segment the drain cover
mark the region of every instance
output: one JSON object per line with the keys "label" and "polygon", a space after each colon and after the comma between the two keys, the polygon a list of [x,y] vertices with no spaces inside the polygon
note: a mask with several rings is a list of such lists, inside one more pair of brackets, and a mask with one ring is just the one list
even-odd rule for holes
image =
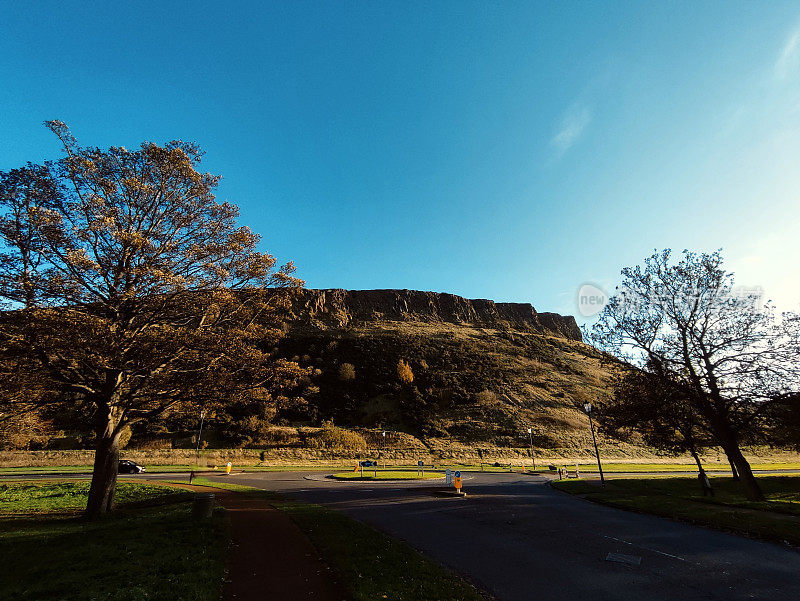
{"label": "drain cover", "polygon": [[641,556],[634,556],[625,554],[615,553],[608,553],[605,559],[608,561],[616,562],[631,565],[635,565],[637,566],[641,564]]}

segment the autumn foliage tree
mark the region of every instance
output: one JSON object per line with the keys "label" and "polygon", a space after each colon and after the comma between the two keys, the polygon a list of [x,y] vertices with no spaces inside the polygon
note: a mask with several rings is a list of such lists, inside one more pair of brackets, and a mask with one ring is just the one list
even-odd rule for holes
{"label": "autumn foliage tree", "polygon": [[153,419],[186,403],[207,404],[238,394],[257,395],[295,381],[301,372],[296,364],[271,358],[267,351],[280,335],[279,318],[284,290],[302,285],[291,263],[279,267],[274,257],[257,249],[260,237],[237,223],[238,209],[213,197],[220,177],[198,170],[203,152],[194,144],[175,140],[162,146],[145,141],[138,149],[81,147],[62,121],[45,123],[63,144],[64,157],[53,164],[31,165],[0,175],[0,232],[4,245],[0,259],[0,294],[8,306],[0,316],[0,400],[3,414],[21,413],[33,406],[68,404],[81,409],[96,438],[96,454],[86,514],[92,518],[113,508],[121,432],[133,422]]}
{"label": "autumn foliage tree", "polygon": [[406,384],[411,384],[414,379],[414,375],[411,367],[404,359],[399,359],[397,366],[397,374],[399,379],[401,383]]}

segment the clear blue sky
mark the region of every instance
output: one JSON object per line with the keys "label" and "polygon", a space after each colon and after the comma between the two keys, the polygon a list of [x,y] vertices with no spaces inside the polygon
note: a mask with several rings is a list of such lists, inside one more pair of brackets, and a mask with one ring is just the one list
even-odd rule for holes
{"label": "clear blue sky", "polygon": [[44,119],[63,119],[84,145],[136,145],[143,140],[195,139],[207,152],[205,168],[224,177],[218,196],[241,206],[242,221],[264,235],[264,248],[295,263],[310,287],[425,289],[498,300],[532,302],[538,309],[575,313],[575,292],[584,281],[612,286],[621,267],[638,262],[656,246],[708,250],[723,247],[742,284],[760,285],[786,307],[800,301],[800,6],[796,2],[578,3],[550,2],[316,2],[255,3],[137,2],[111,8],[106,3],[4,2],[0,31],[0,170],[59,156],[57,140],[40,125]]}

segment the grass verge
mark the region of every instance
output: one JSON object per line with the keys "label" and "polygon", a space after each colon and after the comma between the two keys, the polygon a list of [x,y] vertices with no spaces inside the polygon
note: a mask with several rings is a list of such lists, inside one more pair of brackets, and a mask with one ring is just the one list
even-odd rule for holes
{"label": "grass verge", "polygon": [[[642,463],[611,462],[603,464],[604,473],[632,473],[696,471],[696,463],[678,463],[660,462]],[[451,464],[436,462],[436,470],[449,467],[466,471],[504,472],[521,470],[524,464],[527,471],[548,472],[550,463],[538,461],[536,469],[532,471],[529,458],[499,465],[489,464]],[[351,462],[323,465],[318,464],[294,465],[233,465],[236,471],[270,472],[277,471],[326,471],[347,469]],[[92,465],[77,465],[75,466],[58,466],[0,467],[0,475],[33,474],[58,474],[91,473]],[[148,473],[162,473],[200,471],[224,471],[224,463],[213,467],[199,466],[195,464],[145,464]],[[755,462],[750,464],[753,470],[777,470],[800,469],[800,462]],[[704,468],[710,473],[720,472],[725,473],[729,472],[729,467],[724,463],[708,462]],[[581,473],[598,473],[597,464],[593,462],[579,463]],[[576,467],[574,463],[559,461],[553,464],[555,468],[567,466],[571,471]],[[413,471],[415,466],[404,466]]]}
{"label": "grass verge", "polygon": [[[6,517],[17,514],[45,514],[75,512],[82,511],[86,505],[90,483],[86,481],[16,481],[14,482],[0,482],[0,516]],[[160,504],[185,498],[185,495],[156,486],[123,482],[118,482],[115,499],[118,506],[124,508],[129,505]]]}
{"label": "grass verge", "polygon": [[348,599],[355,601],[379,600],[400,601],[435,600],[440,601],[486,601],[477,589],[454,573],[422,555],[407,544],[340,513],[317,505],[288,500],[268,491],[201,478],[195,479],[194,483],[261,496],[273,506],[286,513],[310,539],[326,563],[333,569],[348,592]]}
{"label": "grass verge", "polygon": [[416,470],[410,471],[391,470],[383,471],[379,470],[375,472],[369,468],[364,470],[362,477],[360,472],[348,471],[350,472],[341,472],[332,474],[332,478],[337,480],[352,481],[402,480],[411,480],[434,479],[444,478],[444,473],[440,472],[425,472],[421,477]]}
{"label": "grass verge", "polygon": [[[636,473],[659,472],[697,472],[697,465],[692,463],[609,463],[603,462],[603,471],[607,473]],[[769,470],[800,469],[800,463],[790,462],[778,462],[774,463],[752,463],[750,467],[754,470]],[[704,464],[704,469],[710,473],[720,472],[725,473],[730,473],[730,467],[726,464],[713,462]],[[579,463],[580,471],[587,473],[598,473],[597,463]],[[575,464],[561,463],[557,466],[567,466],[570,470],[574,470]]]}
{"label": "grass verge", "polygon": [[119,483],[119,510],[103,520],[86,521],[74,515],[85,505],[88,484],[81,482],[0,483],[0,546],[3,550],[0,566],[0,599],[27,601],[57,600],[62,601],[172,601],[176,599],[191,601],[218,601],[221,590],[227,534],[222,512],[217,512],[212,520],[196,521],[191,516],[191,505],[185,493],[143,484]]}
{"label": "grass verge", "polygon": [[767,498],[766,502],[752,502],[747,500],[741,492],[739,484],[729,477],[714,477],[712,481],[715,497],[703,497],[697,478],[671,477],[666,478],[615,479],[607,482],[604,490],[595,481],[575,480],[552,481],[552,485],[558,489],[599,503],[630,510],[662,516],[763,539],[800,545],[800,476],[763,476],[758,479]]}

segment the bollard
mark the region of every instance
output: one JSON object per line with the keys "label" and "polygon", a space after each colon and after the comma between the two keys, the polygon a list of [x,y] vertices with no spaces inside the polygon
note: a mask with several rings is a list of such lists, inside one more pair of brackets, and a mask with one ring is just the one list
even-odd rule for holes
{"label": "bollard", "polygon": [[215,495],[212,493],[196,493],[193,498],[193,517],[200,519],[206,519],[212,516],[215,500]]}

